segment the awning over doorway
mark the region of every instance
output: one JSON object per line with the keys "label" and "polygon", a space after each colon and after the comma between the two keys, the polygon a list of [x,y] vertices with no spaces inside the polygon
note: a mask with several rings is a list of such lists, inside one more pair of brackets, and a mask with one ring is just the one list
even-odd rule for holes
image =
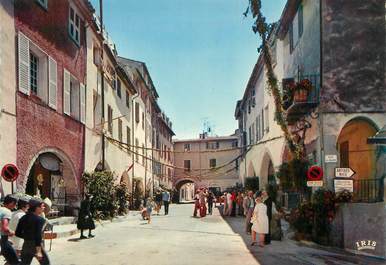
{"label": "awning over doorway", "polygon": [[44,153],[39,156],[39,160],[42,167],[50,171],[59,171],[60,169],[60,165],[62,161],[55,155],[51,153]]}
{"label": "awning over doorway", "polygon": [[373,136],[368,138],[367,141],[368,144],[386,144],[386,125],[381,129]]}

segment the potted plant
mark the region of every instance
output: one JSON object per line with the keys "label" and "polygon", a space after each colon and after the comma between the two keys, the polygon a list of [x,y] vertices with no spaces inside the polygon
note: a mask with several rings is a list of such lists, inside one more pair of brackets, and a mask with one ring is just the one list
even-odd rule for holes
{"label": "potted plant", "polygon": [[308,95],[312,88],[312,83],[311,81],[307,79],[304,79],[296,83],[296,86],[293,87],[293,91],[294,101],[297,102],[303,102],[307,101]]}

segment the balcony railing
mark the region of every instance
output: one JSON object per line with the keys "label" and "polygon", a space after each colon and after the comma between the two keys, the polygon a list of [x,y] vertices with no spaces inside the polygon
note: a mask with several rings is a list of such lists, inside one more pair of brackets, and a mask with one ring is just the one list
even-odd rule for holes
{"label": "balcony railing", "polygon": [[[302,75],[297,78],[289,79],[283,79],[282,83],[283,85],[283,95],[286,95],[286,98],[284,100],[287,120],[289,124],[293,124],[295,122],[301,117],[309,113],[309,112],[317,107],[320,101],[320,74],[311,74],[309,75]],[[301,100],[297,99],[288,89],[288,88],[285,84],[289,82],[298,82],[307,79],[312,83],[312,88],[309,92],[306,98]]]}
{"label": "balcony railing", "polygon": [[384,199],[384,178],[378,178],[376,179],[354,179],[353,182],[354,189],[353,196],[353,202],[362,202],[369,203],[382,202]]}

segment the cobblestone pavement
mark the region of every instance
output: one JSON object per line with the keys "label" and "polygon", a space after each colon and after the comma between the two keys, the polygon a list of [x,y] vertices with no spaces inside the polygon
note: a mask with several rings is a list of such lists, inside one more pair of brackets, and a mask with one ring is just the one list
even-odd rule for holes
{"label": "cobblestone pavement", "polygon": [[142,221],[139,216],[128,216],[127,221],[98,226],[95,232],[96,238],[78,241],[76,236],[69,238],[58,239],[53,241],[52,250],[49,254],[53,265],[122,265],[126,264],[145,265],[211,265],[216,264],[227,265],[244,264],[242,265],[269,264],[276,265],[283,264],[287,265],[296,264],[337,264],[341,265],[350,264],[385,264],[379,260],[360,257],[345,253],[331,252],[305,246],[301,246],[290,240],[276,242],[262,249],[258,247],[249,248],[249,237],[243,234],[243,219],[238,217],[223,219],[216,208],[213,216],[209,216],[205,218],[192,218],[192,204],[185,205],[172,205],[168,216],[154,216],[151,224]]}

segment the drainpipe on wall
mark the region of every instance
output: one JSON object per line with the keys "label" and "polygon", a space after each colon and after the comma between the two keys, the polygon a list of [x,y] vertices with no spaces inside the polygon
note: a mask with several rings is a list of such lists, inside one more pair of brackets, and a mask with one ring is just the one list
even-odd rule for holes
{"label": "drainpipe on wall", "polygon": [[145,189],[145,198],[147,198],[147,166],[148,158],[147,160],[148,150],[146,149],[147,147],[147,106],[145,102],[144,118],[144,122],[145,138],[145,149],[143,149],[143,153],[145,153],[144,161],[145,173],[145,178],[144,176],[145,181],[144,185]]}
{"label": "drainpipe on wall", "polygon": [[[320,23],[320,80],[319,99],[319,103],[320,105],[321,93],[321,92],[323,88],[323,42],[322,35],[323,37],[322,31],[323,33],[322,20],[322,14],[323,16],[322,7],[322,1],[319,1],[319,5],[320,11],[319,9]],[[320,139],[319,144],[320,142],[320,161],[323,172],[327,172],[326,171],[324,160],[324,127],[323,129],[324,124],[323,117],[323,113],[320,113],[318,109],[319,115],[318,123],[319,129]],[[324,187],[328,186],[327,185],[327,180],[325,175],[324,178]]]}
{"label": "drainpipe on wall", "polygon": [[134,180],[135,162],[135,156],[134,151],[135,153],[137,149],[134,150],[135,137],[134,128],[134,114],[135,108],[134,101],[139,95],[139,93],[137,93],[132,97],[131,102],[132,100],[131,108],[132,106],[132,136],[131,147],[132,147],[134,152],[132,152],[132,165],[133,163],[132,170],[132,186],[131,207],[135,206],[134,205],[134,199],[133,195],[134,189]]}
{"label": "drainpipe on wall", "polygon": [[100,15],[101,33],[102,37],[101,46],[101,60],[102,64],[101,71],[101,101],[102,107],[101,105],[102,119],[102,124],[101,143],[102,165],[102,169],[105,170],[105,137],[104,133],[105,119],[105,111],[104,84],[104,67],[103,63],[104,51],[104,47],[103,26],[103,0],[99,0],[100,10]]}

